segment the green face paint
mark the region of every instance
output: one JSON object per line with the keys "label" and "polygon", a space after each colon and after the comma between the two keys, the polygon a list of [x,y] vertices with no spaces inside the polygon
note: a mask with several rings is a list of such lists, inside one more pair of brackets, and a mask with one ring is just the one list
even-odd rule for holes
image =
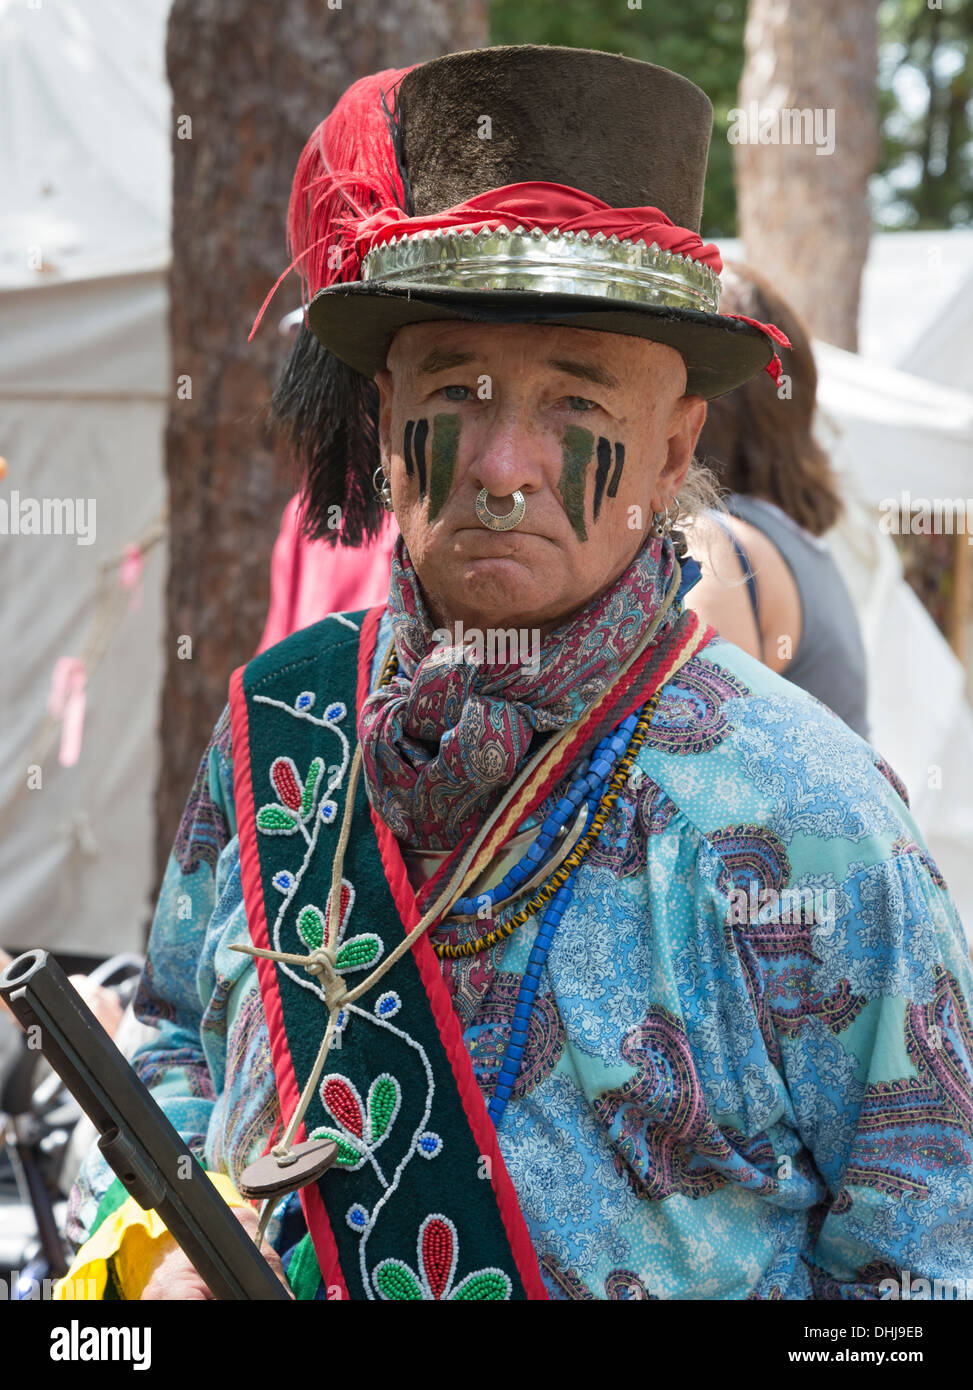
{"label": "green face paint", "polygon": [[451,489],[458,452],[460,428],[460,416],[455,413],[442,413],[433,417],[428,510],[428,518],[432,521],[441,509]]}
{"label": "green face paint", "polygon": [[594,437],[591,432],[578,426],[570,425],[565,428],[562,438],[562,473],[558,485],[572,529],[581,541],[587,541],[587,535],[584,518],[584,509],[587,475],[594,449]]}

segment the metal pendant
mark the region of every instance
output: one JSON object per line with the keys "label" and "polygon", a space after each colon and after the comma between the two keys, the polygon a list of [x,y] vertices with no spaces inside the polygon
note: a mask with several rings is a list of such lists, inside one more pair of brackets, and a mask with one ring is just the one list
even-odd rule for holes
{"label": "metal pendant", "polygon": [[490,495],[485,487],[478,494],[475,505],[478,518],[483,525],[494,531],[505,531],[516,527],[525,516],[526,504],[522,491],[518,490],[513,493],[513,508],[505,515],[500,516],[491,512],[488,507],[487,500]]}

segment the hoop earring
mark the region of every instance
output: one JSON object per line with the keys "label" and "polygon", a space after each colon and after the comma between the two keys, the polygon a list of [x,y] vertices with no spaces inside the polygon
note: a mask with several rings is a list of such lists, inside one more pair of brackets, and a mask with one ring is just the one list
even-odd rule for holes
{"label": "hoop earring", "polygon": [[665,503],[665,512],[653,512],[651,533],[655,538],[662,539],[671,533],[681,510],[678,498],[671,499],[672,510],[670,512],[670,502]]}
{"label": "hoop earring", "polygon": [[[381,501],[385,511],[390,513],[393,509],[393,504],[389,482],[380,464],[374,472],[372,480],[374,492]],[[381,485],[378,480],[380,476],[382,480]]]}
{"label": "hoop earring", "polygon": [[663,539],[668,535],[671,524],[668,503],[664,512],[653,512],[651,532],[652,536],[657,539]]}

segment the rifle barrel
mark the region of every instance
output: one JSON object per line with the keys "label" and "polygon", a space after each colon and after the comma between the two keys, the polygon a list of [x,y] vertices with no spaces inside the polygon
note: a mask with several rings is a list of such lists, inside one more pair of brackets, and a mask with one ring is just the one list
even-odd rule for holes
{"label": "rifle barrel", "polygon": [[100,1132],[99,1147],[131,1195],[145,1211],[154,1208],[218,1300],[289,1300],[290,1296],[160,1107],[48,952],[34,949],[18,957],[0,974],[0,992],[28,1034],[28,1044],[39,1049]]}

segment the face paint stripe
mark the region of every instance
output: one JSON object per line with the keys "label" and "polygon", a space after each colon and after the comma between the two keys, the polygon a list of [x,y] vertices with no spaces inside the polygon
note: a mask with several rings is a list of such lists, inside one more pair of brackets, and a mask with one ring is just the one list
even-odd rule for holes
{"label": "face paint stripe", "polygon": [[425,450],[428,433],[428,421],[424,418],[416,421],[414,436],[414,449],[420,500],[426,496],[426,467]]}
{"label": "face paint stripe", "polygon": [[457,413],[443,413],[433,417],[428,514],[430,521],[437,515],[451,490],[458,449],[460,419]]}
{"label": "face paint stripe", "polygon": [[597,520],[603,494],[611,460],[611,445],[605,437],[599,437],[597,443],[597,461],[593,505],[593,518]]}
{"label": "face paint stripe", "polygon": [[607,489],[607,496],[614,498],[616,495],[624,463],[624,455],[625,451],[623,443],[615,442],[615,466],[612,477]]}
{"label": "face paint stripe", "polygon": [[414,467],[412,453],[412,442],[414,425],[414,421],[410,420],[405,424],[404,439],[404,450],[403,448],[405,468],[407,477],[412,478],[414,471]]}
{"label": "face paint stripe", "polygon": [[587,473],[594,447],[594,437],[589,431],[577,426],[570,425],[565,428],[562,438],[562,454],[563,466],[558,488],[564,502],[566,513],[573,530],[581,541],[588,540],[584,519],[584,507]]}

